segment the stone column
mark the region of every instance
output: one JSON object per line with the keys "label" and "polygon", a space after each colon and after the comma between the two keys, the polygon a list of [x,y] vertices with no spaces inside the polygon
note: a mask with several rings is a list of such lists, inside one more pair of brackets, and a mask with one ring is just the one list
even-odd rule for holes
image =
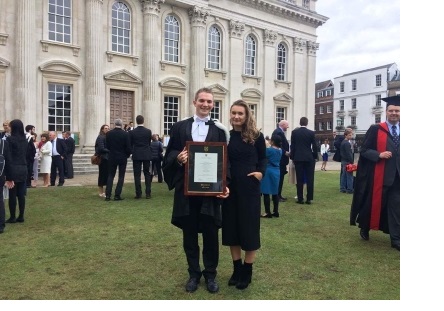
{"label": "stone column", "polygon": [[307,41],[307,69],[306,79],[307,99],[306,101],[307,117],[309,120],[309,128],[314,129],[315,127],[314,119],[315,97],[315,92],[316,92],[315,88],[316,80],[315,82],[316,72],[316,52],[319,48],[319,43],[314,42],[310,41]]}
{"label": "stone column", "polygon": [[194,113],[194,106],[192,102],[194,99],[194,95],[197,90],[203,87],[205,62],[206,62],[206,52],[205,45],[207,39],[205,26],[209,12],[204,8],[195,6],[189,10],[191,28],[190,57],[191,57],[190,64],[190,71],[189,106],[188,116],[192,116]]}
{"label": "stone column", "polygon": [[293,79],[293,93],[292,95],[294,99],[293,110],[293,119],[296,124],[299,124],[299,121],[302,116],[307,116],[306,101],[307,101],[306,92],[306,76],[307,60],[305,50],[306,52],[306,40],[297,37],[293,39],[294,62]]}
{"label": "stone column", "polygon": [[276,128],[275,117],[275,111],[274,98],[273,100],[275,86],[274,85],[274,80],[276,80],[276,48],[275,44],[277,40],[277,33],[271,30],[265,29],[264,32],[264,53],[263,57],[264,69],[263,75],[264,79],[263,88],[263,99],[262,120],[263,128],[267,129],[268,128],[272,129]]}
{"label": "stone column", "polygon": [[0,45],[6,45],[7,40],[8,36],[7,31],[7,19],[6,21],[7,16],[7,12],[5,0],[0,0],[0,7],[5,9],[0,10]]}
{"label": "stone column", "polygon": [[160,133],[161,124],[162,106],[161,102],[158,82],[159,62],[161,58],[161,48],[160,50],[162,36],[160,32],[158,20],[160,11],[160,6],[165,0],[140,0],[142,5],[143,19],[143,53],[142,62],[143,70],[142,74],[143,84],[143,100],[141,113],[145,119],[145,125],[154,132]]}
{"label": "stone column", "polygon": [[238,21],[230,20],[229,27],[229,34],[230,38],[229,45],[229,59],[228,82],[230,93],[229,92],[230,97],[226,106],[225,104],[225,115],[229,117],[229,108],[232,102],[240,98],[240,94],[244,87],[244,84],[242,79],[243,69],[243,59],[242,55],[244,52],[243,33],[245,29],[245,24]]}
{"label": "stone column", "polygon": [[96,138],[98,132],[97,125],[103,123],[104,120],[98,117],[104,114],[99,112],[103,111],[105,106],[105,98],[104,94],[105,90],[103,74],[103,56],[101,52],[103,52],[103,46],[106,46],[105,42],[101,42],[108,39],[103,37],[102,12],[103,0],[86,0],[86,43],[85,84],[85,111],[84,120],[81,124],[83,129],[84,138],[82,152],[87,153],[93,153]]}
{"label": "stone column", "polygon": [[36,44],[35,31],[36,27],[35,22],[35,16],[36,8],[35,1],[23,0],[16,0],[17,8],[17,29],[16,33],[17,37],[16,45],[15,72],[15,90],[14,115],[18,117],[23,121],[24,125],[29,124],[35,124],[35,111],[37,111],[36,92],[35,90],[37,81],[36,56]]}

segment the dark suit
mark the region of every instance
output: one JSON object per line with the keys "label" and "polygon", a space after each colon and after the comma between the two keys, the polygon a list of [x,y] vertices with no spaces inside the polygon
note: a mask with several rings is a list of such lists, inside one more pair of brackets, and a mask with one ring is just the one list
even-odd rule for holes
{"label": "dark suit", "polygon": [[122,191],[126,169],[127,164],[127,160],[131,153],[131,148],[129,134],[119,127],[115,127],[114,129],[109,131],[106,135],[106,146],[109,151],[108,158],[109,171],[105,194],[107,198],[110,198],[112,193],[113,181],[118,167],[119,173],[118,180],[115,191],[115,198],[120,196]]}
{"label": "dark suit", "polygon": [[[51,140],[53,153],[52,158],[50,178],[50,183],[53,187],[55,185],[55,181],[57,176],[57,172],[58,170],[59,178],[59,184],[62,185],[64,184],[65,175],[64,174],[64,160],[66,157],[67,148],[65,142],[65,140],[60,138],[55,138],[53,142]],[[54,142],[55,140],[56,150],[59,155],[55,155],[54,150]]]}
{"label": "dark suit", "polygon": [[152,158],[150,145],[151,141],[152,134],[151,130],[139,125],[133,130],[129,131],[130,141],[132,149],[133,170],[135,187],[136,197],[141,197],[142,193],[141,186],[141,176],[142,164],[143,166],[143,170],[145,181],[145,195],[150,197],[151,193],[151,188],[152,176],[150,173],[150,162]]}
{"label": "dark suit", "polygon": [[281,191],[282,193],[283,181],[285,176],[288,172],[287,171],[287,166],[289,162],[289,158],[286,154],[287,151],[290,151],[289,146],[289,144],[284,131],[280,128],[279,127],[273,131],[272,136],[276,135],[280,137],[282,142],[282,154],[280,162],[280,177],[278,193],[278,197],[282,199]]}
{"label": "dark suit", "polygon": [[65,143],[67,148],[66,154],[66,158],[64,159],[65,171],[65,177],[69,179],[73,178],[74,177],[73,166],[73,155],[75,152],[75,140],[71,137],[67,137],[69,138],[65,139]]}
{"label": "dark suit", "polygon": [[[185,166],[178,163],[177,158],[178,154],[183,150],[186,145],[186,141],[193,141],[191,131],[194,120],[193,117],[176,123],[172,126],[170,138],[166,151],[163,164],[164,181],[166,182],[170,190],[175,189],[172,218],[171,223],[183,230],[183,245],[187,260],[188,266],[188,270],[190,277],[200,279],[202,275],[207,279],[215,278],[219,257],[219,247],[218,230],[221,226],[222,222],[221,207],[221,200],[215,197],[205,196],[185,196],[184,191]],[[226,136],[224,131],[220,129],[210,121],[206,142],[226,142]],[[199,261],[200,255],[198,237],[198,232],[202,233],[203,242],[202,255],[205,270],[201,271]]]}
{"label": "dark suit", "polygon": [[295,168],[297,184],[297,194],[299,202],[303,200],[304,173],[305,173],[307,184],[307,195],[306,200],[309,201],[313,200],[314,186],[314,181],[315,159],[317,159],[318,149],[316,144],[314,131],[310,130],[305,127],[301,127],[293,130],[291,136],[291,159],[293,160]]}

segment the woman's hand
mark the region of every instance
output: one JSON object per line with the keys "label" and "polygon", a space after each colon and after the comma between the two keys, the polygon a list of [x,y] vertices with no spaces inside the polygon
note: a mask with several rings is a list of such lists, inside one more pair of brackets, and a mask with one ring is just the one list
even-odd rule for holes
{"label": "woman's hand", "polygon": [[250,173],[246,176],[253,176],[260,181],[261,181],[261,180],[263,176],[261,172],[253,172],[251,173]]}
{"label": "woman's hand", "polygon": [[222,193],[224,194],[220,194],[215,197],[219,198],[224,199],[228,197],[230,192],[228,187],[226,187],[224,192]]}

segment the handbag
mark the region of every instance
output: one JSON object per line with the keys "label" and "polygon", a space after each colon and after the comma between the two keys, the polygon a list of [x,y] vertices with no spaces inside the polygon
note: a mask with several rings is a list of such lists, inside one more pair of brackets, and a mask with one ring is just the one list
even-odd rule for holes
{"label": "handbag", "polygon": [[101,161],[101,156],[96,154],[95,153],[92,157],[91,155],[91,164],[96,165],[100,165]]}
{"label": "handbag", "polygon": [[349,172],[353,172],[357,170],[357,165],[355,164],[347,164],[346,167],[346,171]]}

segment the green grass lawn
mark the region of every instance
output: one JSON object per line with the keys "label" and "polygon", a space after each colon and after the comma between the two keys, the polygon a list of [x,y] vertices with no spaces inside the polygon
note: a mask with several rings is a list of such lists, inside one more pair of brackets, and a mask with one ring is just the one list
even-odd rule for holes
{"label": "green grass lawn", "polygon": [[312,205],[295,204],[295,186],[285,181],[283,194],[289,201],[280,204],[280,218],[261,219],[261,239],[262,245],[253,268],[253,282],[244,292],[226,284],[233,270],[228,247],[221,246],[220,260],[217,279],[221,290],[215,294],[207,293],[203,282],[198,290],[192,294],[185,292],[184,285],[188,277],[186,261],[182,246],[182,231],[170,224],[173,195],[165,184],[153,183],[152,199],[134,200],[134,184],[125,184],[122,196],[126,200],[118,202],[107,202],[98,197],[96,187],[57,187],[28,189],[25,223],[8,224],[0,238],[1,247],[0,254],[2,289],[0,293],[0,300],[34,299],[43,300],[90,300],[107,299],[130,300],[318,300],[400,300],[400,253],[390,247],[390,237],[382,232],[370,232],[370,241],[360,240],[358,227],[349,226],[349,214],[352,195],[339,193],[339,171],[317,171],[315,178],[315,197]]}

